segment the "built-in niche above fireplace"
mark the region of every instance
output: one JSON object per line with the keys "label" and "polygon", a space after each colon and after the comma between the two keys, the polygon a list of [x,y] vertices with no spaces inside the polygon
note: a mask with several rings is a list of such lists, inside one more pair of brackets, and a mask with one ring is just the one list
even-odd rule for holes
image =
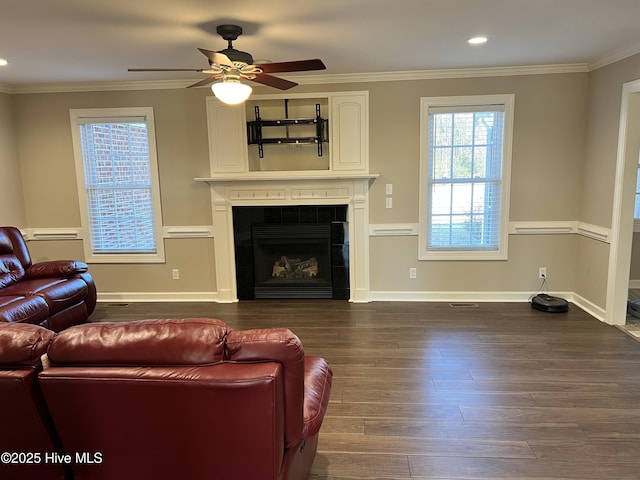
{"label": "built-in niche above fireplace", "polygon": [[349,281],[348,205],[293,205],[289,206],[233,206],[233,220],[237,294],[239,300],[259,299],[318,298],[346,300],[350,298]]}

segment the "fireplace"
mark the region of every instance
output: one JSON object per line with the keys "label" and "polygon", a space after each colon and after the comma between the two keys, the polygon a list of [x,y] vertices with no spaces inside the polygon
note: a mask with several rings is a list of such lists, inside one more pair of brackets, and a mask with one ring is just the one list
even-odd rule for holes
{"label": "fireplace", "polygon": [[324,223],[318,224],[253,224],[251,230],[253,249],[254,281],[254,295],[255,299],[272,298],[333,298],[331,267],[331,225]]}
{"label": "fireplace", "polygon": [[253,267],[253,253],[250,224],[255,223],[315,223],[310,217],[317,217],[317,221],[332,223],[332,283],[334,299],[345,299],[357,303],[370,302],[369,259],[369,184],[380,175],[361,171],[297,172],[268,171],[252,172],[230,170],[216,172],[215,177],[199,178],[194,179],[210,185],[212,208],[213,232],[215,239],[215,260],[216,302],[225,303],[254,298]]}
{"label": "fireplace", "polygon": [[317,298],[332,299],[349,299],[349,270],[347,212],[347,205],[304,205],[306,206],[233,207],[233,216],[236,268],[236,283],[239,300],[255,299]]}

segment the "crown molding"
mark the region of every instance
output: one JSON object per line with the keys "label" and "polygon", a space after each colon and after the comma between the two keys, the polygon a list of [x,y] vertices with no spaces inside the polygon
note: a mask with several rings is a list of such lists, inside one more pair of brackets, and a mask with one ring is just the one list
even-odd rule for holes
{"label": "crown molding", "polygon": [[581,73],[588,73],[588,65],[584,63],[574,64],[539,65],[525,66],[489,67],[475,68],[443,69],[408,71],[382,72],[351,74],[319,75],[297,75],[291,79],[301,84],[357,83],[368,82],[426,80],[441,79],[510,76],[552,74]]}
{"label": "crown molding", "polygon": [[178,89],[185,88],[194,82],[194,80],[159,80],[157,81],[90,82],[88,83],[60,83],[19,85],[14,87],[12,93],[19,94],[48,93],[96,92],[101,91],[147,90],[164,89]]}
{"label": "crown molding", "polygon": [[608,55],[594,62],[589,64],[589,70],[592,71],[606,66],[640,53],[640,42],[623,50],[613,54]]}
{"label": "crown molding", "polygon": [[[335,74],[281,75],[281,77],[294,81],[302,85],[313,85],[324,84],[422,80],[483,77],[579,73],[589,73],[589,66],[585,63],[568,64],[473,68],[383,72],[348,74]],[[185,88],[198,79],[180,80],[139,81],[111,82],[67,83],[18,85],[13,87],[7,85],[5,93],[21,94],[87,92],[133,90],[176,89]]]}

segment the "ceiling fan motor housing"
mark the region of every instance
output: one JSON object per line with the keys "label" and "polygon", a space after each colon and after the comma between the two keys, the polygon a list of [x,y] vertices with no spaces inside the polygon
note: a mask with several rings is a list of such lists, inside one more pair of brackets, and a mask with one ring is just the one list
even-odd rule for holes
{"label": "ceiling fan motor housing", "polygon": [[218,52],[227,56],[231,61],[244,63],[248,65],[252,65],[254,61],[252,56],[249,53],[237,50],[232,45],[232,41],[236,40],[243,32],[242,26],[226,24],[224,25],[220,25],[216,27],[216,31],[223,39],[228,41],[228,48],[225,49]]}
{"label": "ceiling fan motor housing", "polygon": [[243,28],[237,25],[223,24],[225,25],[218,25],[216,28],[216,32],[224,39],[228,41],[233,41],[237,39],[239,35],[243,33]]}
{"label": "ceiling fan motor housing", "polygon": [[228,48],[217,52],[227,56],[231,61],[244,63],[251,66],[254,62],[253,57],[249,53],[245,52],[232,48]]}

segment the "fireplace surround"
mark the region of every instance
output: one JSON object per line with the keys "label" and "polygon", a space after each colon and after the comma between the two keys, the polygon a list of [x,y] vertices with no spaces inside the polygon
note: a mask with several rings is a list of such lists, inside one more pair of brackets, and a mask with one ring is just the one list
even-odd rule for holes
{"label": "fireplace surround", "polygon": [[236,254],[234,224],[234,207],[249,206],[274,207],[342,205],[346,207],[345,234],[350,241],[344,248],[349,258],[348,277],[348,300],[357,303],[370,302],[369,263],[369,184],[379,175],[366,173],[308,172],[253,172],[236,174],[219,174],[214,177],[194,179],[210,186],[212,205],[217,301],[223,303],[235,302],[241,299],[236,281]]}

